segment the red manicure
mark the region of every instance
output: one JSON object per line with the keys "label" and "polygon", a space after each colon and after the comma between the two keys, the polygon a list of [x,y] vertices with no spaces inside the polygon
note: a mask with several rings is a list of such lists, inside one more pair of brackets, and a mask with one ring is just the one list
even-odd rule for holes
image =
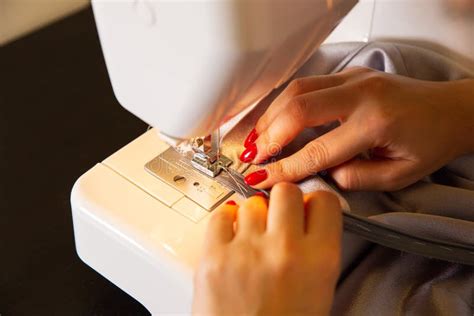
{"label": "red manicure", "polygon": [[244,143],[244,147],[248,148],[251,145],[255,142],[259,135],[258,134],[256,131],[255,127],[249,134],[245,140]]}
{"label": "red manicure", "polygon": [[268,175],[267,171],[265,169],[261,169],[247,175],[244,179],[245,183],[249,185],[255,185],[267,179]]}
{"label": "red manicure", "polygon": [[262,197],[266,199],[267,198],[266,194],[265,194],[262,192],[257,192],[253,195],[256,196]]}
{"label": "red manicure", "polygon": [[236,204],[236,202],[232,200],[229,200],[225,203],[228,205],[230,205],[235,206]]}
{"label": "red manicure", "polygon": [[253,161],[257,154],[257,147],[255,143],[251,144],[241,153],[240,158],[241,161],[247,163]]}

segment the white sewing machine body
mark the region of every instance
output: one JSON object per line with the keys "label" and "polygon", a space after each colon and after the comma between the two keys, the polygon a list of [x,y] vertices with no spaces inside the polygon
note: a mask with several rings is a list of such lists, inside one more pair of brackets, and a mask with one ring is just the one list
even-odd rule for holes
{"label": "white sewing machine body", "polygon": [[[210,212],[177,189],[160,180],[145,170],[146,164],[169,148],[154,130],[150,130],[85,173],[74,185],[71,198],[76,246],[79,255],[83,261],[140,302],[152,313],[189,313],[191,307],[193,270],[198,260],[206,225]],[[186,38],[186,29],[178,30],[174,37],[165,39],[153,49],[150,41],[150,24],[172,17],[173,8],[159,12],[152,2],[131,0],[114,2],[100,1],[93,2],[99,33],[114,91],[122,105],[150,124],[164,130],[166,135],[176,138],[183,138],[210,131],[231,116],[241,111],[243,107],[262,98],[300,66],[305,59],[295,51],[291,62],[284,62],[285,67],[267,68],[268,62],[264,64],[264,52],[276,38],[269,35],[265,26],[261,26],[262,33],[256,34],[254,39],[245,41],[244,49],[231,40],[221,47],[220,54],[209,55],[206,49],[218,45],[212,40],[230,35],[222,29],[208,37],[204,48],[199,48],[199,42]],[[468,59],[474,57],[474,21],[461,21],[446,14],[441,0],[371,1],[367,0],[359,2],[325,42],[332,42],[389,39],[417,41],[449,47],[457,57]],[[196,68],[188,74],[186,90],[180,94],[182,79],[194,58],[182,63],[179,55],[186,50],[205,60],[200,70]],[[229,90],[227,84],[232,81],[227,75],[241,74],[238,91],[233,94],[217,95],[212,92]],[[261,53],[251,64],[242,65],[243,55],[257,51]],[[261,76],[264,68],[273,73],[265,74],[265,85],[252,85],[252,89],[244,89]],[[227,22],[204,15],[212,28]],[[201,96],[190,112],[187,102],[196,95]],[[135,41],[124,45],[121,36],[136,37]],[[222,87],[206,91],[206,87],[217,82],[223,83]],[[156,77],[156,72],[166,73],[170,78],[165,84],[162,77]],[[116,17],[105,12],[112,3],[115,7]],[[220,7],[213,17],[229,12],[225,7]],[[167,55],[160,62],[154,59],[162,50]],[[309,48],[298,47],[298,51],[310,55]],[[241,197],[234,193],[230,198],[238,201]],[[177,46],[172,49],[165,46],[173,42]],[[158,107],[164,99],[168,107]],[[296,39],[296,43],[303,43],[303,36]],[[182,15],[183,22],[193,18]],[[130,64],[122,62],[129,58],[133,60]],[[205,105],[216,104],[211,110]],[[232,109],[225,108],[229,104],[234,104]],[[199,17],[196,23],[205,23]],[[160,91],[162,82],[166,88]]]}

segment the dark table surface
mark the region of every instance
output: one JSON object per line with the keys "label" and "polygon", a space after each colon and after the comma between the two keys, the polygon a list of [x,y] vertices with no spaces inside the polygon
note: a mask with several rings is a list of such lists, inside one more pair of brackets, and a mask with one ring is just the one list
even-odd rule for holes
{"label": "dark table surface", "polygon": [[145,124],[119,106],[112,92],[98,39],[91,8],[0,48],[0,316],[11,315],[149,315],[144,307],[82,262],[75,251],[69,196],[74,181],[91,167],[145,131]]}

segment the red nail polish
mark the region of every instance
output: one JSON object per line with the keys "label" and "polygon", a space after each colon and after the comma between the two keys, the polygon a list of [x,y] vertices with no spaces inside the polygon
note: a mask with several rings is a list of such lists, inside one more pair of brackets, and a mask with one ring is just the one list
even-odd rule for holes
{"label": "red nail polish", "polygon": [[247,175],[244,179],[245,183],[249,185],[255,185],[267,179],[268,175],[267,171],[265,169],[261,169]]}
{"label": "red nail polish", "polygon": [[229,200],[225,203],[228,205],[232,205],[233,206],[237,205],[235,201],[231,200]]}
{"label": "red nail polish", "polygon": [[258,134],[256,131],[255,127],[249,134],[245,140],[244,145],[246,148],[253,144],[255,142],[259,135]]}
{"label": "red nail polish", "polygon": [[248,163],[252,161],[256,157],[257,153],[257,148],[255,143],[251,144],[244,150],[240,156],[240,160],[243,162]]}
{"label": "red nail polish", "polygon": [[253,195],[256,196],[262,197],[266,199],[267,197],[268,196],[264,193],[262,192],[258,192]]}

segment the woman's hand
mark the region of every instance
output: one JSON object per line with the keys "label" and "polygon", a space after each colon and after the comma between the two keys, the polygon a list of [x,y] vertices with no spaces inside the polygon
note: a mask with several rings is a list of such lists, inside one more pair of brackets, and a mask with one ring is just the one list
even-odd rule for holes
{"label": "woman's hand", "polygon": [[199,315],[328,315],[332,304],[333,296],[340,269],[342,222],[341,209],[337,197],[331,193],[320,191],[304,197],[296,185],[281,182],[273,187],[269,201],[259,196],[250,197],[240,207],[231,202],[218,208],[210,219],[204,250],[195,278],[195,294],[192,314]]}
{"label": "woman's hand", "polygon": [[468,14],[473,12],[474,10],[474,0],[449,0],[447,1],[451,8],[459,12],[460,13],[464,13]]}
{"label": "woman's hand", "polygon": [[[297,181],[322,170],[329,169],[335,181],[342,189],[355,190],[395,190],[406,186],[433,172],[457,156],[474,150],[474,80],[464,80],[448,82],[434,82],[417,80],[358,67],[337,74],[296,79],[275,100],[258,122],[255,129],[248,138],[241,159],[246,162],[262,163],[272,155],[268,149],[286,145],[306,127],[316,126],[338,120],[341,125],[328,133],[307,144],[302,150],[289,157],[267,165],[262,169],[246,177],[247,183],[258,188],[270,187],[280,181]],[[363,152],[369,158],[360,158]]]}

